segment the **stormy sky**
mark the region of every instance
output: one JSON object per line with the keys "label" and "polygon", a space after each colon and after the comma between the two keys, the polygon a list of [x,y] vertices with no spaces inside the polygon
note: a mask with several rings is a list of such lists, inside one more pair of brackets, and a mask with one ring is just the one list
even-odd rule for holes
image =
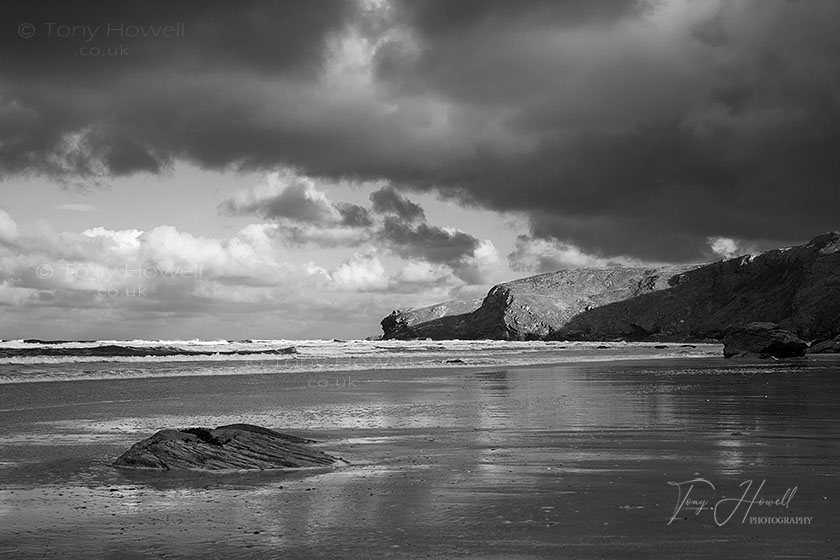
{"label": "stormy sky", "polygon": [[567,267],[709,261],[750,251],[804,242],[819,233],[838,228],[840,157],[840,4],[832,1],[405,0],[182,2],[24,2],[4,2],[0,22],[0,338],[355,337],[378,333],[378,321],[393,308],[483,295],[494,282]]}

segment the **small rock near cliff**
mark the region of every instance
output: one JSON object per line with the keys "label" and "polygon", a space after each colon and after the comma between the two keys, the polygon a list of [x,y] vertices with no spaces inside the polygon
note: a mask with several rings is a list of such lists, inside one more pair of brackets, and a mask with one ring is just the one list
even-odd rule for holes
{"label": "small rock near cliff", "polygon": [[833,339],[818,341],[811,344],[807,351],[808,354],[821,354],[840,353],[840,335],[839,335]]}
{"label": "small rock near cliff", "polygon": [[776,323],[762,322],[755,322],[731,330],[723,340],[724,346],[724,356],[728,358],[739,357],[782,358],[799,357],[804,355],[808,345],[796,335],[781,328]]}

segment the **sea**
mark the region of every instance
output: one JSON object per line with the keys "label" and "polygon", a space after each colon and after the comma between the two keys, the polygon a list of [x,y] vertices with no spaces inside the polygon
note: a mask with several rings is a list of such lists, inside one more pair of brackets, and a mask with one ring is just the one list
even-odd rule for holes
{"label": "sea", "polygon": [[0,384],[10,383],[132,378],[264,374],[454,367],[522,366],[557,363],[610,361],[615,360],[721,357],[723,348],[717,344],[677,344],[610,342],[567,342],[483,340],[473,341],[451,340],[446,341],[354,340],[130,340],[64,341],[20,339],[0,341]]}

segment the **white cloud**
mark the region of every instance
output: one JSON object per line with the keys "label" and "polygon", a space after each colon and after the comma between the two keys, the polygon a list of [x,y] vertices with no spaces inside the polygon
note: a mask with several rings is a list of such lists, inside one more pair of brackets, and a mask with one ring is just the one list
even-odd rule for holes
{"label": "white cloud", "polygon": [[734,239],[725,237],[709,237],[707,241],[712,251],[717,255],[725,259],[753,252],[757,249],[753,245],[744,243]]}
{"label": "white cloud", "polygon": [[478,247],[474,250],[472,258],[476,265],[480,267],[488,268],[496,266],[499,262],[499,257],[498,252],[494,244],[490,240],[486,239],[481,241]]}
{"label": "white cloud", "polygon": [[195,264],[201,264],[210,269],[224,270],[231,259],[219,240],[196,237],[188,233],[179,231],[171,226],[159,226],[142,234],[140,239],[141,243],[140,256],[151,261],[159,266],[169,269]]}
{"label": "white cloud", "polygon": [[343,262],[331,275],[332,282],[341,289],[350,290],[380,290],[387,287],[388,281],[385,270],[379,259],[373,255],[357,254],[351,259]]}
{"label": "white cloud", "polygon": [[486,283],[488,278],[498,267],[500,259],[496,247],[490,240],[485,239],[480,241],[470,256],[466,257],[463,261],[452,266],[453,270],[458,277],[468,284],[473,285],[482,284]]}
{"label": "white cloud", "polygon": [[446,266],[437,264],[433,264],[426,261],[417,261],[411,260],[395,275],[395,280],[402,283],[425,284],[435,284],[446,280],[452,276],[452,272],[450,268]]}
{"label": "white cloud", "polygon": [[125,230],[109,230],[100,226],[83,231],[82,235],[93,238],[101,238],[109,240],[113,243],[113,249],[121,254],[139,249],[140,245],[139,237],[144,233],[140,230],[135,229]]}
{"label": "white cloud", "polygon": [[524,272],[539,273],[567,269],[585,267],[625,266],[640,266],[646,264],[638,260],[629,257],[603,258],[586,253],[579,248],[572,244],[555,239],[544,239],[521,235],[516,240],[514,251],[507,256],[512,270]]}
{"label": "white cloud", "polygon": [[10,243],[16,240],[18,233],[17,224],[6,211],[0,208],[0,242]]}

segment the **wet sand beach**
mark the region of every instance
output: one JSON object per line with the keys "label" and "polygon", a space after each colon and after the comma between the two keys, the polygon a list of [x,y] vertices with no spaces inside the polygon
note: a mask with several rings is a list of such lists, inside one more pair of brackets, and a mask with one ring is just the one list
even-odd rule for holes
{"label": "wet sand beach", "polygon": [[[4,384],[0,393],[0,558],[188,558],[840,558],[837,540],[840,456],[840,362],[831,358],[796,362],[730,362],[719,359],[670,359],[516,367],[422,369],[19,383]],[[109,464],[134,443],[165,427],[211,426],[243,421],[318,440],[318,447],[353,463],[337,470],[221,474],[125,471]],[[689,486],[671,485],[697,479],[689,500],[678,506]]]}

